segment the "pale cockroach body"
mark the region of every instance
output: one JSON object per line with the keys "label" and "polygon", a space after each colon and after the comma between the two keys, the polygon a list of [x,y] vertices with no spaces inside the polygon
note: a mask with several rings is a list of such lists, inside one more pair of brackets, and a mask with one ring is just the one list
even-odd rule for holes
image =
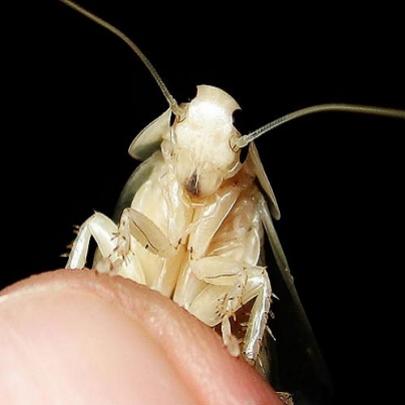
{"label": "pale cockroach body", "polygon": [[[243,137],[233,125],[232,115],[239,105],[231,96],[221,89],[205,85],[198,86],[196,97],[191,102],[178,105],[151,64],[137,47],[123,34],[115,28],[67,0],[61,1],[102,25],[124,40],[138,55],[153,75],[169,103],[170,108],[150,124],[135,138],[129,149],[130,156],[143,161],[128,181],[119,200],[114,221],[100,213],[95,213],[80,227],[67,263],[68,268],[85,268],[90,238],[96,239],[98,249],[93,263],[98,271],[122,276],[146,285],[172,299],[210,327],[220,326],[223,341],[233,356],[242,353],[246,360],[257,365],[260,370],[269,372],[266,358],[261,353],[267,325],[273,295],[269,275],[263,260],[265,234],[270,244],[279,272],[288,292],[291,317],[287,322],[300,324],[292,329],[300,331],[293,344],[300,352],[292,361],[301,374],[297,379],[301,385],[308,385],[305,379],[318,379],[320,387],[328,385],[324,365],[296,291],[286,258],[274,228],[272,218],[279,219],[280,213],[277,202],[253,141],[257,137],[288,121],[311,113],[334,110],[375,114],[405,118],[405,112],[374,107],[339,104],[328,104],[306,108],[287,115]],[[246,160],[240,161],[240,149],[249,145]],[[247,307],[249,316],[241,322]],[[275,371],[270,366],[270,372],[274,378]],[[280,389],[289,384],[281,383]]]}
{"label": "pale cockroach body", "polygon": [[[212,328],[221,323],[223,340],[233,355],[239,355],[239,343],[231,332],[230,320],[244,304],[255,298],[248,327],[242,346],[243,355],[252,363],[256,360],[267,322],[272,293],[268,274],[259,262],[263,241],[263,223],[272,229],[270,211],[256,183],[256,177],[262,178],[264,188],[270,190],[269,197],[274,198],[253,143],[244,164],[239,161],[239,153],[231,148],[232,139],[241,137],[232,124],[232,114],[238,106],[231,96],[216,87],[199,86],[196,98],[181,107],[184,115],[170,126],[170,109],[151,124],[135,139],[130,148],[130,154],[139,159],[146,159],[136,172],[122,198],[126,199],[126,191],[134,194],[129,207],[123,209],[118,225],[102,214],[96,213],[81,226],[67,264],[69,268],[84,268],[90,236],[95,237],[102,257],[95,264],[97,269],[126,277],[152,288],[169,297]],[[160,148],[151,154],[150,143],[159,138]],[[274,211],[278,217],[278,209],[274,199]]]}

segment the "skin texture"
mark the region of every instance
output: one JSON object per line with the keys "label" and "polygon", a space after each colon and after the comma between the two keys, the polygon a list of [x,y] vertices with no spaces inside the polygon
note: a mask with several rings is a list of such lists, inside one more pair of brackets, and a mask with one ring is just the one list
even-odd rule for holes
{"label": "skin texture", "polygon": [[170,300],[151,290],[126,279],[98,274],[88,270],[75,271],[59,270],[28,278],[7,288],[0,293],[0,396],[2,403],[13,404],[146,404],[247,404],[281,404],[271,387],[244,361],[230,356],[216,333]]}

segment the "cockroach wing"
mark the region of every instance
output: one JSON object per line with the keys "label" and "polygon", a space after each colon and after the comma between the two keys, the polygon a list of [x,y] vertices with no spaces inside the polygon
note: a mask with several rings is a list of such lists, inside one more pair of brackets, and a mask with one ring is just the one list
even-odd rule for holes
{"label": "cockroach wing", "polygon": [[163,164],[163,159],[162,155],[160,151],[156,151],[155,153],[139,165],[134,171],[128,180],[123,189],[121,193],[117,203],[114,212],[113,219],[117,224],[119,220],[124,209],[131,206],[132,201],[136,193],[143,184],[147,181],[155,167],[159,164]]}
{"label": "cockroach wing", "polygon": [[163,135],[167,134],[170,129],[171,108],[170,108],[144,128],[135,138],[130,145],[128,152],[135,159],[143,161],[152,155],[152,153],[159,149]]}
{"label": "cockroach wing", "polygon": [[279,271],[272,271],[270,266],[270,277],[273,291],[280,300],[279,304],[276,303],[274,308],[275,318],[269,325],[277,341],[271,343],[270,368],[271,382],[277,391],[290,392],[294,394],[296,404],[326,405],[331,403],[332,389],[329,373],[318,346],[311,327],[295,287],[288,263],[273,223],[268,205],[262,195],[259,207],[263,224]]}
{"label": "cockroach wing", "polygon": [[[149,178],[157,164],[163,163],[163,158],[159,150],[149,158],[140,164],[134,171],[126,183],[121,193],[115,208],[112,219],[117,225],[119,221],[122,213],[125,208],[130,207],[133,199],[136,193],[139,189]],[[93,267],[95,267],[102,257],[98,248],[97,247],[93,259]]]}
{"label": "cockroach wing", "polygon": [[262,189],[268,198],[270,203],[270,210],[272,215],[276,220],[280,220],[280,212],[276,197],[274,193],[269,180],[266,173],[260,158],[259,153],[253,141],[249,144],[248,158],[252,165],[260,185]]}

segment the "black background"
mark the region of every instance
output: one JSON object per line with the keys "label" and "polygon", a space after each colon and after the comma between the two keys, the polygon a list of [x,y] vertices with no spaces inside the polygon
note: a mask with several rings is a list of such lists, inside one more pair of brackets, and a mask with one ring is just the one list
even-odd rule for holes
{"label": "black background", "polygon": [[[283,213],[278,228],[302,299],[334,379],[339,403],[366,403],[365,398],[395,400],[398,389],[392,364],[402,347],[398,329],[402,318],[403,222],[403,139],[405,123],[398,120],[330,113],[297,120],[260,139],[257,144]],[[6,259],[1,274],[1,287],[37,272],[63,267],[65,260],[58,258],[72,238],[72,225],[81,223],[94,209],[109,214],[125,182],[137,163],[127,155],[127,148],[137,132],[166,108],[165,100],[141,63],[117,38],[55,1],[30,6],[11,21],[13,27],[6,39],[11,48],[11,72],[3,77],[3,84],[12,90],[7,100],[12,125],[3,129],[3,199],[5,203],[3,255]],[[405,108],[405,64],[403,60],[404,29],[396,18],[396,10],[363,8],[306,6],[302,10],[291,4],[280,10],[270,4],[250,2],[219,9],[219,3],[168,4],[164,10],[159,5],[120,1],[108,2],[82,1],[81,3],[126,32],[150,58],[177,99],[184,102],[194,96],[196,84],[215,84],[233,95],[244,109],[236,115],[236,125],[243,133],[254,129],[276,117],[302,107],[323,102],[351,102]]]}

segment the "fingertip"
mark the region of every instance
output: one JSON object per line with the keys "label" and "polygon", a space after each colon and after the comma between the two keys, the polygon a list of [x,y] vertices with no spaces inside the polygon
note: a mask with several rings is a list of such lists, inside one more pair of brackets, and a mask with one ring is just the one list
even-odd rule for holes
{"label": "fingertip", "polygon": [[280,404],[275,393],[249,365],[242,360],[233,358],[227,353],[218,335],[171,301],[150,289],[120,277],[111,277],[86,270],[80,271],[59,270],[30,278],[5,289],[0,295],[0,320],[2,327],[0,350],[3,360],[0,366],[1,374],[6,376],[0,384],[0,395],[4,398],[22,395],[19,386],[32,391],[30,403],[52,403],[56,398],[60,402],[74,395],[79,403],[94,402],[95,397],[99,403],[131,403],[154,404],[160,402],[167,404],[197,403],[204,404]]}

